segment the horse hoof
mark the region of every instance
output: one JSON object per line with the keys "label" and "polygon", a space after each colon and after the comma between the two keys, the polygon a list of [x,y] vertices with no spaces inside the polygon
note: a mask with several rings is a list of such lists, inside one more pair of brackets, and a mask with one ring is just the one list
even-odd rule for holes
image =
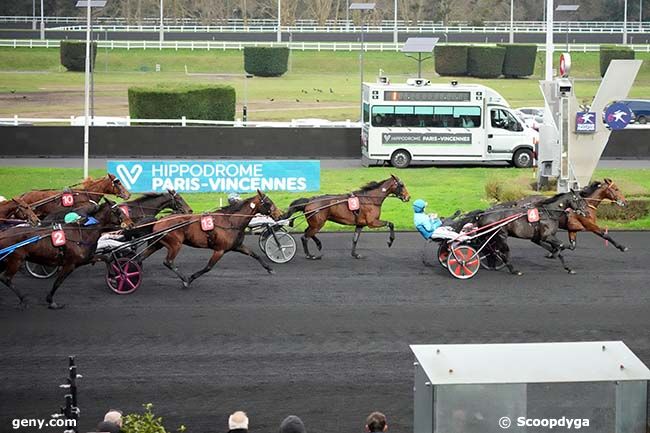
{"label": "horse hoof", "polygon": [[268,274],[273,275],[277,274],[276,273],[273,269],[267,269]]}
{"label": "horse hoof", "polygon": [[389,248],[392,247],[394,241],[390,240],[392,241],[388,241],[387,244]]}
{"label": "horse hoof", "polygon": [[183,289],[188,289],[190,287],[191,281],[187,281],[183,280],[182,283]]}
{"label": "horse hoof", "polygon": [[50,302],[48,305],[48,309],[54,310],[58,310],[64,308],[65,306],[65,304],[58,304],[55,302]]}
{"label": "horse hoof", "polygon": [[573,275],[577,274],[576,273],[574,270],[570,269],[566,271],[569,273],[567,274]]}
{"label": "horse hoof", "polygon": [[352,254],[352,257],[356,259],[363,259],[364,257],[362,255],[358,254],[354,253],[356,254]]}
{"label": "horse hoof", "polygon": [[547,253],[549,254],[545,255],[545,258],[549,259],[553,259],[555,258],[553,254],[551,253]]}
{"label": "horse hoof", "polygon": [[323,257],[321,256],[308,255],[307,254],[306,259],[311,260],[319,260]]}
{"label": "horse hoof", "polygon": [[624,247],[619,250],[622,252],[626,252],[630,249],[628,247]]}
{"label": "horse hoof", "polygon": [[522,276],[523,274],[523,272],[519,271],[515,271],[514,270],[513,275],[518,276]]}

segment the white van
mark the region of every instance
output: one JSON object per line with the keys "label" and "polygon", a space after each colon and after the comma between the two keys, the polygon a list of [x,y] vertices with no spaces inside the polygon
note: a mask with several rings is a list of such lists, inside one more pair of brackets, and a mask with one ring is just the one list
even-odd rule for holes
{"label": "white van", "polygon": [[538,138],[537,132],[523,124],[513,112],[504,98],[491,88],[480,85],[462,85],[454,81],[449,84],[433,84],[423,79],[410,79],[404,84],[389,84],[387,79],[381,78],[378,83],[363,83],[362,159],[364,164],[388,161],[397,168],[406,168],[413,161],[442,161],[473,162],[506,161],[517,167],[529,167],[533,165]]}

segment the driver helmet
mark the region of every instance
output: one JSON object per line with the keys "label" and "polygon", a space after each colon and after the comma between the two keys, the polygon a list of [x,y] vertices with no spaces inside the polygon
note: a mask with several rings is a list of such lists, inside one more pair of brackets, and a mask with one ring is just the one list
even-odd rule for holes
{"label": "driver helmet", "polygon": [[427,204],[424,200],[420,199],[418,199],[414,201],[413,206],[413,210],[417,213],[423,212],[427,205]]}
{"label": "driver helmet", "polygon": [[67,224],[76,222],[81,219],[81,216],[75,212],[70,212],[66,214],[64,218],[64,222]]}
{"label": "driver helmet", "polygon": [[228,194],[228,199],[227,199],[229,204],[234,204],[242,200],[239,194],[235,192]]}

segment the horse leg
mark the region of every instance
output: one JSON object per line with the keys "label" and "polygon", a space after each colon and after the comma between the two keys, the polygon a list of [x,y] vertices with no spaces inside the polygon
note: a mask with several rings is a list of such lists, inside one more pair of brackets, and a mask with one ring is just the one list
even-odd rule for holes
{"label": "horse leg", "polygon": [[[319,226],[309,226],[305,231],[301,239],[306,258],[312,260],[316,260],[321,258],[321,256],[314,256],[309,252],[308,243],[309,238],[315,239],[315,236],[318,232],[322,226],[322,222]],[[320,240],[314,240],[320,252],[322,246]]]}
{"label": "horse leg", "polygon": [[253,258],[258,261],[263,268],[270,274],[274,274],[275,273],[271,267],[262,258],[262,257],[257,254],[244,245],[240,245],[240,246],[232,250],[248,256]]}
{"label": "horse leg", "polygon": [[322,243],[318,237],[315,236],[317,235],[313,235],[312,238],[315,243],[319,252],[320,251],[322,250]]}
{"label": "horse leg", "polygon": [[351,254],[355,259],[360,259],[363,257],[357,253],[356,252],[357,245],[363,226],[356,226],[354,235],[353,240],[353,244]]}
{"label": "horse leg", "polygon": [[180,251],[180,246],[183,244],[172,244],[164,241],[160,241],[167,250],[167,255],[163,263],[166,267],[175,273],[181,280],[184,288],[188,288],[190,283],[187,277],[182,273],[180,271],[175,264],[174,261],[176,257]]}
{"label": "horse leg", "polygon": [[552,235],[545,238],[544,241],[551,245],[553,256],[558,258],[560,260],[563,267],[569,274],[575,274],[575,271],[568,266],[565,261],[564,257],[561,253],[565,248],[562,242],[554,236]]}
{"label": "horse leg", "polygon": [[519,276],[523,275],[523,273],[515,268],[510,261],[510,251],[509,247],[507,243],[507,235],[502,232],[495,237],[495,245],[494,252],[499,256],[506,266],[511,274]]}
{"label": "horse leg", "polygon": [[577,245],[577,231],[568,231],[569,245],[568,249],[573,250],[571,251],[575,250],[575,249]]}
{"label": "horse leg", "polygon": [[22,260],[11,257],[7,259],[6,268],[4,274],[0,277],[0,281],[6,285],[19,299],[19,308],[23,309],[27,307],[26,297],[14,286],[13,282],[13,278],[22,264]]}
{"label": "horse leg", "polygon": [[389,239],[387,243],[389,248],[390,247],[391,247],[395,239],[394,225],[392,222],[388,221],[378,220],[374,220],[376,221],[369,222],[368,225],[369,228],[379,228],[386,227],[386,225],[389,229]]}
{"label": "horse leg", "polygon": [[58,274],[56,279],[53,284],[52,288],[45,299],[48,304],[48,308],[55,310],[63,308],[66,305],[62,304],[58,304],[53,301],[54,294],[65,279],[72,273],[76,266],[75,264],[65,264],[61,269]]}
{"label": "horse leg", "polygon": [[206,266],[202,269],[198,271],[191,275],[188,281],[188,283],[183,285],[187,288],[192,282],[204,274],[210,271],[213,267],[221,258],[225,253],[226,251],[218,250],[214,251]]}
{"label": "horse leg", "polygon": [[622,252],[626,252],[628,249],[628,247],[618,243],[596,224],[590,221],[584,223],[585,229],[592,232],[597,235],[606,240]]}

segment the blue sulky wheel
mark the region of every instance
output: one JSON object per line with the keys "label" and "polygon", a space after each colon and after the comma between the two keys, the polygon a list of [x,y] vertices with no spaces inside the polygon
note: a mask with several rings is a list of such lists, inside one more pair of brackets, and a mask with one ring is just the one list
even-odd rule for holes
{"label": "blue sulky wheel", "polygon": [[452,276],[459,279],[468,279],[473,277],[479,270],[481,260],[475,249],[466,245],[454,246],[449,254],[447,262],[447,267]]}

